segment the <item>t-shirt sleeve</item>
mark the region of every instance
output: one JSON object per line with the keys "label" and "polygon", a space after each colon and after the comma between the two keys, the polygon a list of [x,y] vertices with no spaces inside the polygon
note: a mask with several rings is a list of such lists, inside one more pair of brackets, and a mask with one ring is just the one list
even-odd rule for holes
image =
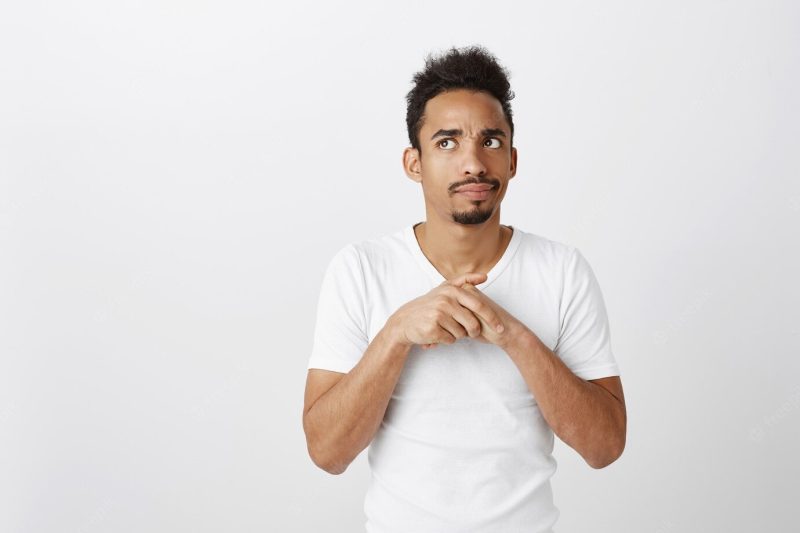
{"label": "t-shirt sleeve", "polygon": [[571,247],[564,268],[564,283],[560,306],[560,329],[558,341],[554,351],[574,374],[585,380],[621,375],[611,348],[609,321],[604,301],[599,284],[588,262],[576,247]]}
{"label": "t-shirt sleeve", "polygon": [[368,342],[364,304],[365,300],[364,279],[358,251],[354,244],[348,244],[334,255],[327,267],[322,280],[318,301],[312,351],[309,360],[307,368],[315,368],[347,373],[358,363],[368,346]]}

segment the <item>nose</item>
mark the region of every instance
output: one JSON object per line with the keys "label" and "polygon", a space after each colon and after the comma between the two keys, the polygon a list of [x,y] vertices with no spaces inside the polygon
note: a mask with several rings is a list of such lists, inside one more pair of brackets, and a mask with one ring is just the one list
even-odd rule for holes
{"label": "nose", "polygon": [[463,175],[468,175],[481,176],[485,175],[487,169],[481,158],[482,156],[481,149],[472,145],[470,142],[467,147],[462,151],[463,157],[461,163]]}

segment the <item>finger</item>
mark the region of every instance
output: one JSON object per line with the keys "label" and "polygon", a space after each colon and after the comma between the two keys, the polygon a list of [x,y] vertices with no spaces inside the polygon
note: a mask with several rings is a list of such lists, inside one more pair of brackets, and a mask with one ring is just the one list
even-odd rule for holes
{"label": "finger", "polygon": [[482,325],[478,317],[468,309],[458,303],[454,302],[451,307],[451,315],[466,331],[470,337],[474,338],[480,335],[482,331]]}
{"label": "finger", "polygon": [[443,342],[450,344],[454,343],[459,338],[467,336],[466,330],[451,316],[447,315],[443,315],[438,322],[444,336]]}
{"label": "finger", "polygon": [[[492,343],[482,334],[474,338],[474,340],[479,342],[486,343]],[[488,328],[488,324],[486,327]]]}
{"label": "finger", "polygon": [[478,272],[470,272],[458,276],[450,280],[446,280],[441,284],[450,284],[459,287],[465,283],[479,284],[483,282],[487,279],[487,274]]}
{"label": "finger", "polygon": [[499,333],[504,330],[504,326],[499,316],[490,305],[483,300],[483,296],[481,292],[475,288],[473,290],[460,288],[454,293],[457,301],[487,323],[492,328]]}

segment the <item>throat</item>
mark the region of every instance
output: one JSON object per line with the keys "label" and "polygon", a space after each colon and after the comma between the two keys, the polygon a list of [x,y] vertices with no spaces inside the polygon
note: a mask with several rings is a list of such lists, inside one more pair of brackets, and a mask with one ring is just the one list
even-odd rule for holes
{"label": "throat", "polygon": [[448,252],[447,248],[453,248],[451,239],[451,247],[444,244],[437,246],[436,240],[425,231],[425,224],[414,226],[415,237],[423,254],[434,267],[445,279],[450,280],[465,273],[478,272],[487,274],[499,263],[510,243],[514,230],[509,226],[500,226],[499,244],[489,245],[492,249],[486,255],[490,259],[481,261],[471,261],[468,259],[479,259],[483,251],[479,245],[472,253],[473,257],[469,257],[470,253],[464,253],[464,260],[461,264],[452,262],[459,254],[454,251]]}

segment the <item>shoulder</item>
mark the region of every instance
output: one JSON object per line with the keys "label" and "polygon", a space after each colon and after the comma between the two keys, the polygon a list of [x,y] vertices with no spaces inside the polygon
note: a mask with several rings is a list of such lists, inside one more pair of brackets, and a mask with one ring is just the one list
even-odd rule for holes
{"label": "shoulder", "polygon": [[358,269],[363,272],[370,271],[383,264],[390,263],[406,250],[405,236],[402,229],[392,233],[370,238],[350,241],[343,245],[335,252],[330,260],[330,264],[335,267],[350,269]]}
{"label": "shoulder", "polygon": [[559,270],[563,269],[573,258],[575,254],[579,253],[576,247],[570,244],[546,237],[539,234],[525,231],[515,227],[515,231],[519,230],[521,238],[520,249],[526,257],[534,258],[538,262]]}
{"label": "shoulder", "polygon": [[356,258],[359,260],[363,268],[380,264],[385,262],[394,260],[400,254],[407,253],[406,237],[403,230],[397,230],[397,231],[379,236],[350,242],[339,250],[338,254],[342,254],[348,256],[352,262]]}

